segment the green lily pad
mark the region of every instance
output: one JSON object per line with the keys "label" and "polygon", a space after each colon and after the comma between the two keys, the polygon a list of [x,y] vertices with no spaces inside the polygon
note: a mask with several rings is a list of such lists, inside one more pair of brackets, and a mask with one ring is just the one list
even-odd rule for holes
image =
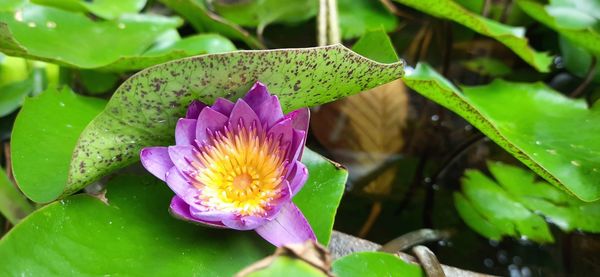
{"label": "green lily pad", "polygon": [[537,52],[528,45],[528,41],[525,35],[525,29],[521,27],[514,27],[502,24],[473,13],[451,0],[395,0],[395,1],[436,17],[442,18],[453,21],[466,27],[482,35],[490,37],[495,39],[506,46],[525,61],[540,72],[548,72],[553,59],[546,53]]}
{"label": "green lily pad", "polygon": [[49,202],[57,198],[63,191],[67,180],[69,165],[74,147],[79,135],[84,128],[105,106],[106,101],[77,95],[70,90],[65,88],[61,91],[51,88],[35,98],[26,99],[23,107],[16,118],[11,139],[12,161],[14,177],[24,194],[35,202]]}
{"label": "green lily pad", "polygon": [[398,257],[389,253],[379,252],[359,252],[341,258],[335,261],[332,265],[333,271],[336,276],[345,277],[381,276],[392,276],[415,277],[419,277],[424,276],[424,274],[419,266],[409,264],[403,261]]}
{"label": "green lily pad", "polygon": [[397,62],[399,59],[392,43],[389,37],[386,33],[384,29],[380,28],[374,30],[368,31],[353,45],[352,50],[359,54],[364,56],[375,61],[383,63],[390,63]]}
{"label": "green lily pad", "polygon": [[[488,164],[489,168],[496,180],[495,182],[478,171],[468,171],[463,180],[463,193],[455,193],[455,204],[461,216],[467,224],[479,233],[491,239],[498,240],[503,236],[524,236],[537,242],[552,242],[553,238],[541,216],[565,231],[579,230],[596,233],[600,232],[600,223],[596,220],[600,214],[600,200],[590,203],[584,202],[544,182],[536,182],[534,173],[515,167],[497,162]],[[471,211],[465,208],[471,206]]]}
{"label": "green lily pad", "polygon": [[199,32],[215,32],[232,39],[241,40],[253,49],[264,49],[265,47],[261,42],[251,35],[244,29],[230,21],[219,16],[208,10],[203,0],[158,0],[163,4],[178,13],[184,18]]}
{"label": "green lily pad", "polygon": [[[425,64],[419,64],[416,69],[404,79],[408,86],[432,100],[457,113],[550,183],[565,189],[584,201],[593,201],[600,198],[600,127],[597,123],[600,119],[600,104],[588,108],[585,101],[569,99],[541,83],[516,83],[499,80],[485,86],[463,88],[464,94],[447,80]],[[573,131],[573,126],[577,126],[577,131]]]}
{"label": "green lily pad", "polygon": [[269,277],[276,276],[299,277],[328,277],[325,273],[309,264],[299,259],[295,259],[290,257],[284,256],[280,256],[273,259],[271,264],[266,267],[246,275],[248,277]]}
{"label": "green lily pad", "polygon": [[320,244],[327,246],[330,239],[336,213],[343,194],[348,175],[347,171],[337,163],[326,160],[318,154],[305,148],[302,160],[309,171],[309,177],[303,189],[292,199],[303,212],[308,219],[315,233]]}
{"label": "green lily pad", "polygon": [[293,24],[308,20],[316,15],[318,8],[318,1],[299,1],[277,0],[257,0],[239,1],[235,2],[224,0],[217,0],[213,2],[214,10],[222,17],[230,21],[245,27],[256,27],[260,34],[269,25],[273,23],[282,23]]}
{"label": "green lily pad", "polygon": [[289,112],[299,108],[321,104],[389,82],[402,76],[404,63],[381,64],[360,56],[340,45],[326,47],[262,51],[243,51],[200,56],[166,63],[145,70],[135,75],[120,86],[103,112],[93,120],[83,133],[74,152],[65,195],[78,190],[108,173],[138,160],[140,149],[147,146],[166,145],[172,144],[175,124],[178,118],[182,117],[188,104],[195,99],[211,104],[217,97],[235,99],[245,94],[254,82],[259,80],[267,85],[270,91],[279,96],[284,111]]}
{"label": "green lily pad", "polygon": [[[214,35],[191,38],[190,42],[176,41],[180,38],[170,36],[170,47],[166,47],[160,51],[146,52],[158,42],[164,43],[165,35],[175,32],[175,28],[181,25],[181,20],[177,18],[154,15],[123,15],[119,19],[111,21],[94,21],[82,14],[70,12],[58,9],[28,4],[10,12],[0,12],[0,51],[10,55],[51,62],[67,66],[88,69],[95,69],[105,71],[115,71],[136,70],[167,61],[192,55],[227,51],[235,49],[226,38]],[[221,49],[214,49],[217,45],[225,46]]]}
{"label": "green lily pad", "polygon": [[[600,34],[598,29],[596,29],[598,18],[594,18],[583,21],[581,14],[575,15],[556,12],[556,6],[545,6],[539,2],[526,0],[518,0],[517,2],[521,9],[531,17],[559,33],[574,43],[586,49],[595,55],[600,55]],[[569,9],[569,11],[573,11],[585,14],[593,9],[583,10],[579,8],[571,8],[559,5],[558,9]],[[595,19],[595,22],[589,22]]]}
{"label": "green lily pad", "polygon": [[398,27],[398,21],[397,17],[385,8],[379,1],[363,0],[338,0],[339,25],[343,40],[361,37],[369,31],[376,29],[382,29],[386,32],[390,32],[394,30]]}
{"label": "green lily pad", "polygon": [[33,3],[41,5],[51,6],[71,11],[82,12],[89,12],[99,17],[106,19],[113,19],[128,13],[137,13],[143,9],[146,4],[147,0],[120,0],[116,1],[112,0],[96,0],[92,1],[76,0],[32,0]]}
{"label": "green lily pad", "polygon": [[[100,199],[84,194],[75,195],[48,205],[29,216],[7,234],[0,242],[0,275],[7,276],[29,274],[38,276],[57,275],[97,275],[118,274],[127,275],[230,276],[239,270],[273,252],[273,247],[261,239],[256,233],[207,228],[173,218],[167,211],[173,193],[167,185],[146,173],[142,176],[117,176],[109,182],[106,195],[108,203],[103,203]],[[320,241],[327,243],[341,194],[344,190],[347,172],[336,167],[314,152],[306,151],[304,159],[309,171],[309,180],[294,200],[315,230]],[[147,266],[160,263],[160,267]],[[310,193],[310,198],[301,195]]]}

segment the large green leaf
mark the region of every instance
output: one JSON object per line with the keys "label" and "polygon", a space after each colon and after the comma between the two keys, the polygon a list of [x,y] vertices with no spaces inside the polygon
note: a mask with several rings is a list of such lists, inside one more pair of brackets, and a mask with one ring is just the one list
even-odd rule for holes
{"label": "large green leaf", "polygon": [[77,139],[84,128],[102,109],[107,102],[103,100],[79,96],[68,89],[61,90],[51,89],[34,98],[27,99],[23,107],[16,118],[11,140],[12,162],[14,175],[21,190],[32,200],[38,202],[49,202],[61,195],[66,185],[70,161]]}
{"label": "large green leaf", "polygon": [[89,12],[102,18],[109,19],[113,19],[118,17],[123,14],[132,13],[137,13],[142,10],[146,3],[146,0],[96,0],[92,1],[76,0],[32,0],[32,2],[37,4],[51,6],[77,12]]}
{"label": "large green leaf", "polygon": [[224,18],[239,25],[249,27],[257,27],[259,34],[266,28],[267,25],[274,23],[288,23],[290,24],[302,22],[316,15],[318,8],[318,1],[299,1],[277,0],[257,0],[239,1],[217,0],[212,3],[215,11]]}
{"label": "large green leaf", "polygon": [[261,49],[266,47],[263,44],[241,27],[215,14],[208,10],[203,0],[159,0],[159,1],[185,18],[197,31],[202,32],[210,31],[218,33],[232,39],[240,40],[244,42],[249,46],[256,49]]}
{"label": "large green leaf", "polygon": [[388,64],[377,63],[360,56],[340,45],[326,47],[263,51],[244,51],[202,56],[170,62],[150,68],[133,76],[118,89],[103,112],[93,120],[82,134],[74,153],[65,194],[70,194],[111,171],[138,160],[140,149],[147,146],[172,144],[174,129],[177,118],[182,117],[188,104],[195,99],[211,104],[218,96],[233,99],[242,96],[256,80],[264,82],[274,94],[278,95],[284,110],[288,112],[299,108],[321,104],[389,82],[403,75],[403,62]]}
{"label": "large green leaf", "polygon": [[509,48],[526,62],[541,72],[548,72],[552,59],[548,54],[537,52],[528,45],[528,41],[525,35],[525,29],[521,27],[514,27],[502,24],[473,13],[451,0],[395,0],[395,1],[436,17],[447,19],[467,27],[480,34],[494,38]]}
{"label": "large green leaf", "polygon": [[[160,52],[145,52],[157,42],[165,43],[165,34],[172,34],[181,23],[181,19],[152,15],[124,15],[113,21],[95,21],[82,14],[74,13],[58,9],[32,5],[25,5],[14,11],[0,13],[0,51],[13,56],[17,56],[46,61],[73,67],[111,71],[119,71],[140,69],[170,60],[198,54],[221,52],[232,50],[231,43],[224,38],[216,36],[202,37],[206,42],[189,47],[190,43],[185,47],[180,47],[181,42],[177,42],[178,37],[168,36],[171,48],[167,47]],[[226,45],[225,49],[203,48],[207,45],[214,45],[214,40],[219,45]],[[197,42],[198,38],[194,38],[193,42]]]}
{"label": "large green leaf", "polygon": [[[38,276],[57,275],[104,275],[109,274],[133,276],[145,275],[208,276],[230,276],[245,266],[271,253],[274,249],[252,231],[244,232],[208,228],[174,219],[168,214],[167,209],[173,193],[166,184],[147,174],[143,176],[118,176],[109,182],[106,196],[108,204],[88,195],[75,195],[42,208],[24,220],[0,241],[0,275],[7,276],[26,274]],[[344,190],[346,171],[338,168],[325,159],[310,151],[306,151],[303,162],[307,164],[310,176],[305,186],[294,199],[313,227],[320,241],[326,243],[330,232],[340,196]],[[160,263],[160,267],[148,266]],[[301,195],[309,194],[311,198]]]}
{"label": "large green leaf", "polygon": [[350,39],[363,36],[366,33],[371,30],[378,29],[383,29],[387,32],[391,32],[398,27],[398,21],[397,17],[385,8],[380,1],[368,0],[338,0],[339,20],[339,25],[343,39]]}
{"label": "large green leaf", "polygon": [[341,258],[335,261],[332,266],[335,274],[340,277],[354,277],[377,276],[392,276],[415,277],[425,276],[420,268],[420,267],[406,263],[396,256],[388,253],[380,252],[359,252]]}
{"label": "large green leaf", "polygon": [[[600,201],[589,203],[584,202],[544,182],[536,182],[534,174],[520,168],[500,163],[490,163],[489,168],[496,180],[495,182],[478,171],[468,171],[463,180],[463,193],[455,193],[455,203],[460,214],[467,224],[481,234],[491,239],[498,240],[503,236],[524,236],[535,241],[544,242],[552,242],[553,238],[541,216],[542,215],[565,231],[571,231],[575,229],[596,233],[600,232],[600,224],[597,219],[600,215]],[[470,211],[467,207],[471,207]]]}
{"label": "large green leaf", "polygon": [[[580,14],[575,15],[562,13],[560,11],[565,9],[582,13],[593,12],[594,9],[590,9],[584,10],[580,8],[571,8],[563,6],[545,6],[539,2],[526,0],[520,0],[516,2],[528,15],[564,36],[574,43],[583,47],[595,55],[600,55],[600,34],[597,28],[598,18],[593,18],[594,21],[586,23],[580,20],[584,17]],[[559,9],[557,13],[557,8]]]}
{"label": "large green leaf", "polygon": [[600,104],[588,109],[585,101],[569,99],[541,83],[515,83],[499,80],[485,86],[464,88],[464,94],[447,80],[425,64],[419,64],[415,71],[405,77],[405,82],[408,86],[434,101],[457,113],[541,176],[553,184],[565,188],[579,198],[589,202],[600,199],[600,125],[596,124],[600,119]]}

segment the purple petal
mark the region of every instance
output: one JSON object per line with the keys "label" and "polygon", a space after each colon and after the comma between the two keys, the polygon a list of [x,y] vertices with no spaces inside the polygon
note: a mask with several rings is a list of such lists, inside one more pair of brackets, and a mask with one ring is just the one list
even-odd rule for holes
{"label": "purple petal", "polygon": [[202,109],[207,106],[207,105],[202,102],[198,101],[199,100],[194,100],[188,107],[186,114],[186,118],[191,119],[197,119]]}
{"label": "purple petal", "polygon": [[256,112],[263,125],[269,128],[274,124],[284,118],[282,110],[281,105],[277,97],[278,96],[270,96],[269,99],[264,102],[254,109]]}
{"label": "purple petal", "polygon": [[223,224],[229,228],[237,230],[252,230],[257,228],[262,225],[263,225],[267,222],[268,222],[266,218],[255,216],[246,216],[237,218],[229,219],[225,219],[223,220]]}
{"label": "purple petal", "polygon": [[198,223],[212,227],[221,228],[226,228],[221,222],[214,222],[201,220],[193,217],[190,212],[190,206],[178,196],[174,196],[171,201],[170,208],[170,213],[175,217],[182,220],[194,222]]}
{"label": "purple petal", "polygon": [[309,173],[308,170],[304,164],[299,161],[295,161],[295,163],[290,170],[288,178],[292,195],[292,196],[296,195],[298,191],[300,191],[306,182]]}
{"label": "purple petal", "polygon": [[208,134],[207,130],[212,131],[217,131],[222,129],[228,121],[228,117],[208,107],[203,109],[199,115],[197,122],[196,131],[196,138],[199,142],[203,143],[208,140]]}
{"label": "purple petal", "polygon": [[316,237],[310,225],[300,210],[292,202],[288,202],[281,210],[278,216],[273,220],[255,229],[255,230],[259,235],[272,244],[278,247],[287,244],[298,243],[302,243],[308,240],[316,241]]}
{"label": "purple petal", "polygon": [[228,117],[229,117],[234,106],[234,103],[224,98],[218,98],[215,102],[211,107],[213,109],[219,112]]}
{"label": "purple petal", "polygon": [[182,118],[178,120],[175,131],[175,137],[176,145],[192,145],[195,139],[195,134],[196,130],[197,120],[193,119]]}
{"label": "purple petal", "polygon": [[271,205],[271,209],[267,211],[265,216],[263,217],[268,220],[273,220],[278,214],[280,210],[284,205],[286,203],[290,202],[292,197],[292,192],[290,188],[289,182],[285,179],[282,184],[283,188],[279,194],[277,199],[273,199],[270,203]]}
{"label": "purple petal", "polygon": [[280,121],[273,126],[268,132],[268,135],[275,139],[275,140],[279,140],[283,144],[281,145],[290,144],[293,142],[293,136],[292,119],[288,118]]}
{"label": "purple petal", "polygon": [[305,144],[306,136],[304,131],[294,130],[293,133],[293,137],[288,158],[290,161],[301,160]]}
{"label": "purple petal", "polygon": [[179,171],[176,167],[172,167],[166,174],[166,180],[165,180],[167,184],[175,194],[179,197],[189,205],[194,203],[196,196],[198,193],[198,189],[191,185]]}
{"label": "purple petal", "polygon": [[192,204],[190,210],[191,215],[196,218],[201,220],[215,222],[221,222],[224,220],[233,219],[237,216],[233,213],[216,210],[206,210],[206,208],[198,204]]}
{"label": "purple petal", "polygon": [[263,103],[269,100],[270,95],[268,91],[266,86],[260,82],[256,82],[251,88],[248,92],[243,98],[243,99],[252,109],[256,109],[257,108]]}
{"label": "purple petal", "polygon": [[195,154],[194,146],[188,145],[179,145],[175,146],[169,146],[168,149],[169,156],[171,160],[181,173],[189,176],[193,176],[197,173],[197,169],[201,166],[201,162],[198,159]]}
{"label": "purple petal", "polygon": [[230,128],[234,129],[237,125],[241,121],[247,129],[255,124],[257,126],[261,126],[260,122],[258,117],[252,108],[242,99],[238,99],[231,113],[229,118]]}
{"label": "purple petal", "polygon": [[174,165],[171,160],[169,156],[167,147],[148,147],[141,150],[140,155],[141,162],[144,167],[152,174],[165,182],[165,176],[169,169],[175,166]]}
{"label": "purple petal", "polygon": [[288,114],[286,117],[289,117],[293,119],[293,125],[294,129],[301,130],[306,132],[308,130],[310,121],[310,110],[307,108],[303,108],[294,111]]}

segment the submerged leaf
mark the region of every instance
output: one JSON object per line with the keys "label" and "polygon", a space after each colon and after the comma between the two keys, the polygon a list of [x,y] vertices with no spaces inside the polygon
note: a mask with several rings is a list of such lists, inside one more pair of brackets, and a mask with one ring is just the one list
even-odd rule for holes
{"label": "submerged leaf", "polygon": [[480,34],[494,38],[509,48],[526,62],[539,71],[544,72],[548,72],[552,59],[548,54],[537,52],[528,45],[528,40],[524,35],[526,30],[521,27],[516,27],[508,26],[473,13],[451,0],[395,0],[395,1],[436,17],[438,17],[454,21]]}
{"label": "submerged leaf", "polygon": [[374,62],[358,55],[340,45],[328,47],[263,51],[244,51],[200,56],[161,64],[138,73],[121,85],[103,112],[91,122],[81,136],[73,156],[66,195],[78,190],[107,173],[136,161],[141,147],[172,144],[172,131],[178,118],[183,116],[186,106],[195,99],[211,104],[218,96],[233,99],[240,97],[257,79],[266,84],[274,94],[278,95],[285,113],[303,107],[318,105],[380,85],[401,77],[403,73],[403,63],[383,64]]}
{"label": "submerged leaf", "polygon": [[[425,64],[419,64],[415,70],[404,78],[405,84],[423,95],[460,115],[546,180],[555,185],[564,188],[585,201],[593,201],[600,198],[600,127],[597,123],[600,119],[600,104],[588,108],[585,101],[570,99],[541,83],[516,83],[499,80],[484,86],[463,88],[464,94],[447,80]],[[577,126],[577,130],[573,132],[573,126]]]}
{"label": "submerged leaf", "polygon": [[477,232],[491,239],[498,240],[503,236],[525,237],[538,242],[552,242],[553,239],[542,216],[565,231],[579,230],[596,233],[600,232],[600,225],[596,220],[600,214],[600,201],[587,203],[573,197],[544,182],[536,182],[535,175],[528,171],[512,166],[496,162],[488,165],[496,181],[490,179],[480,172],[472,170],[466,172],[463,181],[463,192],[455,194],[455,204],[463,220]]}
{"label": "submerged leaf", "polygon": [[[395,81],[375,88],[316,108],[312,115],[311,126],[313,133],[322,145],[326,147],[333,156],[335,160],[347,166],[354,180],[358,179],[375,170],[399,153],[404,144],[402,133],[405,127],[408,110],[408,97],[405,86],[399,79]],[[385,195],[391,193],[391,185],[394,179],[396,166],[385,171],[372,181],[364,188],[366,192],[381,195]]]}

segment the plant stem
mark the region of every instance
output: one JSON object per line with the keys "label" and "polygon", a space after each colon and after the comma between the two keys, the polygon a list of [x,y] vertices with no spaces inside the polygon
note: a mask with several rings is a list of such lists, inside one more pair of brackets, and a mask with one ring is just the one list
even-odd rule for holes
{"label": "plant stem", "polygon": [[597,61],[596,56],[593,56],[587,73],[583,81],[570,95],[570,97],[575,98],[579,97],[584,92],[587,87],[591,82],[595,74],[596,70]]}
{"label": "plant stem", "polygon": [[337,44],[341,42],[341,37],[339,27],[338,17],[337,0],[327,0],[328,24],[328,32],[329,30],[328,37],[328,44]]}
{"label": "plant stem", "polygon": [[358,237],[363,238],[365,238],[368,234],[381,212],[382,208],[382,203],[379,201],[375,202],[374,202],[371,208],[371,211],[367,219],[361,228],[358,234]]}
{"label": "plant stem", "polygon": [[327,45],[327,0],[319,0],[319,8],[317,20],[317,24],[318,46],[323,46]]}

